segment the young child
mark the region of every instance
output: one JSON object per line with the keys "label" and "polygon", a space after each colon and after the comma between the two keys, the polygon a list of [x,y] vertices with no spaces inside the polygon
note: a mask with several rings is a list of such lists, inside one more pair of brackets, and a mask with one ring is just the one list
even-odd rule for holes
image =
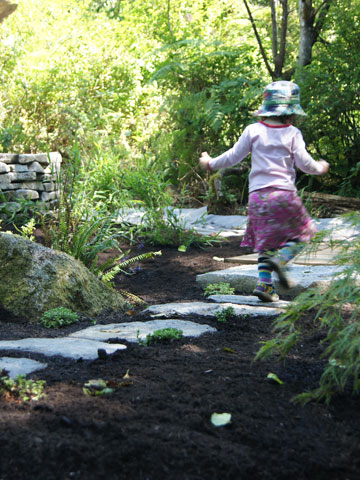
{"label": "young child", "polygon": [[297,193],[295,182],[295,166],[307,174],[322,175],[328,172],[329,165],[325,160],[315,161],[308,153],[300,130],[292,125],[295,115],[306,115],[300,104],[300,89],[294,82],[278,81],[270,84],[265,88],[263,103],[260,108],[254,115],[261,118],[258,122],[248,126],[234,146],[213,160],[206,151],[201,154],[200,165],[203,169],[213,170],[232,166],[240,162],[251,152],[251,170],[249,176],[249,195],[248,218],[245,235],[241,245],[253,247],[254,251],[258,252],[258,267],[259,279],[253,294],[263,301],[272,302],[279,300],[272,282],[272,272],[275,271],[283,288],[291,288],[285,266],[301,249],[300,242],[308,243],[316,232],[316,228]]}

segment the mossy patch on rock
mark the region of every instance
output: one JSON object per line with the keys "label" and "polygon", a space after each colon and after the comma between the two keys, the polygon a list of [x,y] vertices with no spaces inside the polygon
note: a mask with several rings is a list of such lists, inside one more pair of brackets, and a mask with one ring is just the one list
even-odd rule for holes
{"label": "mossy patch on rock", "polygon": [[80,262],[65,253],[50,249],[19,236],[10,234],[0,233],[0,302],[3,307],[15,315],[33,320],[38,320],[44,312],[50,309],[62,306],[70,308],[74,311],[94,316],[107,309],[122,310],[127,304],[120,294],[103,283]]}

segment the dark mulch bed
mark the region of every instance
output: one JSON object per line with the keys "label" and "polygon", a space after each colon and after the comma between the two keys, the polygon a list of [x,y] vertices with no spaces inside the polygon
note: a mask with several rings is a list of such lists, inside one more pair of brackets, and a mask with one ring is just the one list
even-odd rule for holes
{"label": "dark mulch bed", "polygon": [[[46,397],[37,402],[21,404],[0,397],[0,480],[100,479],[183,480],[268,480],[280,479],[289,480],[354,480],[360,478],[360,433],[359,396],[353,397],[350,392],[335,397],[330,407],[313,403],[303,407],[291,402],[292,396],[316,386],[321,373],[319,336],[310,336],[291,356],[284,366],[274,360],[253,363],[260,342],[270,337],[272,320],[265,318],[242,318],[222,324],[211,318],[205,321],[219,329],[219,334],[186,339],[166,345],[146,347],[128,343],[128,349],[94,361],[74,361],[31,354],[25,356],[48,362],[48,368],[33,374],[31,378],[47,380]],[[230,266],[213,260],[213,256],[223,257],[240,254],[239,239],[233,238],[221,248],[213,247],[204,250],[192,247],[187,253],[180,253],[174,248],[162,248],[163,256],[141,265],[142,269],[133,275],[120,277],[117,287],[137,295],[149,304],[172,302],[203,300],[203,294],[195,280],[196,274]],[[78,326],[56,331],[49,331],[20,319],[10,319],[5,311],[0,314],[0,338],[16,339],[32,336],[67,335],[70,331],[90,325],[92,319],[83,319]],[[86,381],[99,378],[120,382],[128,370],[132,383],[119,387],[113,394],[97,397],[86,396],[81,388]],[[143,319],[139,309],[122,314],[107,313],[97,319],[99,324]],[[228,412],[232,414],[231,425],[215,428],[209,420],[212,412]],[[272,384],[265,378],[269,372],[274,372],[284,381],[284,385]],[[1,356],[21,356],[20,353],[1,351]],[[205,322],[204,319],[193,317],[192,321]]]}

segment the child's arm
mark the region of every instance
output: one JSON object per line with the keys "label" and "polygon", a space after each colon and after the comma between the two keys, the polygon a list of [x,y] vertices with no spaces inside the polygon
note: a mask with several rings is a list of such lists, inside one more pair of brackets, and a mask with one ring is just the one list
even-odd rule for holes
{"label": "child's arm", "polygon": [[199,160],[200,164],[200,167],[205,170],[211,170],[210,166],[210,162],[212,159],[208,154],[207,152],[202,152]]}
{"label": "child's arm", "polygon": [[317,163],[320,163],[323,167],[323,171],[322,175],[326,174],[328,171],[330,167],[329,163],[326,161],[322,159]]}
{"label": "child's arm", "polygon": [[300,130],[294,140],[293,149],[293,153],[296,166],[305,173],[317,175],[323,175],[327,173],[329,169],[329,163],[322,159],[319,161],[315,161],[309,153],[307,152],[305,143],[302,136]]}
{"label": "child's arm", "polygon": [[250,153],[251,149],[251,140],[249,127],[247,127],[239,139],[232,148],[215,158],[210,157],[207,152],[202,152],[201,156],[199,160],[201,168],[211,170],[216,170],[227,167],[230,167],[239,163]]}

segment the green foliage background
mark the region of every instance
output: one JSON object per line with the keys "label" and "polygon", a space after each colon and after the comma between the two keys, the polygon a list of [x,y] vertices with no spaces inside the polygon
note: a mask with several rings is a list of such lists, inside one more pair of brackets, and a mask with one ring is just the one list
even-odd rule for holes
{"label": "green foliage background", "polygon": [[[117,0],[36,0],[20,0],[17,9],[0,27],[0,151],[7,152],[61,151],[66,163],[71,161],[73,148],[79,149],[82,161],[77,173],[77,189],[79,196],[97,208],[101,205],[111,210],[135,200],[144,206],[186,202],[206,195],[207,187],[198,165],[199,152],[206,150],[215,155],[232,146],[245,126],[253,120],[252,113],[260,103],[263,86],[270,81],[265,69],[243,3],[224,0],[121,1]],[[302,103],[309,116],[301,126],[310,151],[317,158],[324,156],[331,164],[331,175],[325,179],[299,175],[299,186],[322,191],[359,196],[358,181],[360,144],[359,137],[359,0],[350,0],[344,6],[334,1],[319,42],[314,47],[312,64],[294,78],[302,85]],[[267,54],[271,56],[270,11],[267,1],[250,1]],[[299,28],[295,0],[291,0],[286,68],[295,64],[299,40]],[[315,9],[321,1],[313,0]],[[168,196],[170,184],[175,188]]]}

